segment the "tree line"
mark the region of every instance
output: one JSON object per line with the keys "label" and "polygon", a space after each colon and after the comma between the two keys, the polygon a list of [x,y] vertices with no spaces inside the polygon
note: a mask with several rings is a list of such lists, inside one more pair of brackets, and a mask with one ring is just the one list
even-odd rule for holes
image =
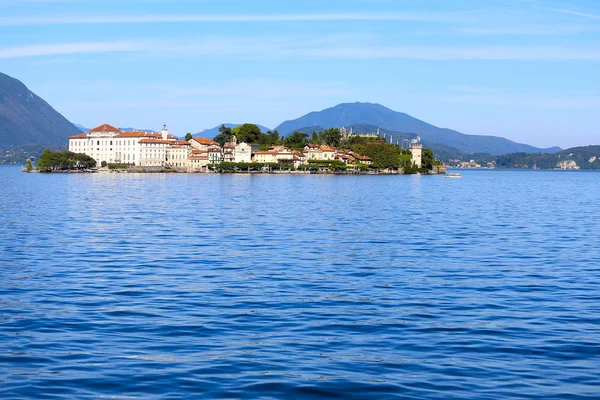
{"label": "tree line", "polygon": [[37,169],[44,172],[79,169],[80,170],[94,168],[96,165],[96,161],[91,157],[87,155],[79,153],[75,153],[70,151],[54,152],[48,149],[47,149],[41,154],[37,164]]}

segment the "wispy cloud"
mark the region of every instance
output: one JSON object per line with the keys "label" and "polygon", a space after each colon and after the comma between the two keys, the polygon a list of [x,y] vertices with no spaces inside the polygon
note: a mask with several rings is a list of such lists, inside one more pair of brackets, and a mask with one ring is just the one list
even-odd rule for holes
{"label": "wispy cloud", "polygon": [[600,15],[586,13],[565,9],[548,8],[547,10],[554,11],[559,13],[578,16],[587,18],[591,19],[600,20]]}
{"label": "wispy cloud", "polygon": [[8,48],[0,48],[0,59],[58,55],[113,53],[125,53],[129,56],[145,54],[155,57],[188,59],[201,57],[216,59],[224,57],[241,59],[266,58],[366,60],[377,59],[410,59],[435,61],[454,60],[497,60],[540,61],[600,61],[600,48],[541,47],[537,46],[480,46],[464,47],[442,46],[398,46],[384,43],[367,36],[332,35],[324,37],[281,38],[274,39],[261,37],[247,38],[213,37],[201,37],[186,41],[168,41],[156,39],[129,41],[72,43],[41,45],[31,45]]}
{"label": "wispy cloud", "polygon": [[154,15],[106,16],[72,15],[25,17],[0,17],[0,26],[44,25],[69,24],[111,24],[134,23],[177,23],[194,22],[198,23],[257,22],[292,22],[365,21],[410,21],[433,22],[456,21],[469,13],[455,13],[328,13],[288,14],[222,14],[218,15],[204,14],[178,15]]}
{"label": "wispy cloud", "polygon": [[533,36],[556,35],[572,35],[590,32],[596,32],[600,31],[600,27],[587,25],[535,25],[529,24],[525,26],[516,26],[512,27],[508,26],[494,27],[475,27],[459,28],[458,32],[468,35],[477,36]]}
{"label": "wispy cloud", "polygon": [[[141,42],[89,42],[87,43],[69,43],[57,44],[35,45],[30,45],[6,48],[0,48],[0,59],[29,57],[62,55],[87,54],[117,52],[126,52],[142,50],[150,50],[150,48],[143,49]],[[146,45],[149,46],[148,42]]]}

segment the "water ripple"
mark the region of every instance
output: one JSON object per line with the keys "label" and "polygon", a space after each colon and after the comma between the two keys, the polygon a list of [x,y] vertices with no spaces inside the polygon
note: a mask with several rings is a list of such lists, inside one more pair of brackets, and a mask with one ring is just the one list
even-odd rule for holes
{"label": "water ripple", "polygon": [[531,171],[466,171],[462,180],[445,180],[440,177],[147,175],[21,174],[17,168],[0,168],[0,250],[2,265],[0,281],[0,398],[289,398],[598,399],[600,346],[600,247],[595,239],[600,220],[597,173],[571,173]]}

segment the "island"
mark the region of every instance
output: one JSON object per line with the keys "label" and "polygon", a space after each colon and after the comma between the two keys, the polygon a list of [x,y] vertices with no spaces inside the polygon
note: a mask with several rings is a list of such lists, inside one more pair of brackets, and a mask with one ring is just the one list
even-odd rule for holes
{"label": "island", "polygon": [[101,171],[150,173],[163,172],[205,173],[314,173],[359,174],[445,174],[444,165],[435,159],[432,150],[423,147],[419,140],[413,140],[407,149],[375,133],[357,134],[342,128],[333,128],[313,132],[312,136],[302,132],[295,132],[284,138],[277,131],[262,133],[258,125],[246,124],[231,128],[222,125],[217,136],[212,139],[188,135],[182,140],[170,134],[165,124],[159,133],[151,131],[124,131],[108,124],[103,124],[86,132],[69,137],[69,151],[57,152],[47,150],[42,153],[35,168],[29,160],[24,172],[94,172]]}

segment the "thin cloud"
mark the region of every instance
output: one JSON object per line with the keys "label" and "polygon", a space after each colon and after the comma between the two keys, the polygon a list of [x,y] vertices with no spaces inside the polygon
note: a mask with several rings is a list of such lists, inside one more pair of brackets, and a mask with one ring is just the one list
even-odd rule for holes
{"label": "thin cloud", "polygon": [[456,21],[463,15],[468,13],[341,13],[312,13],[308,14],[231,14],[213,15],[207,14],[185,15],[151,15],[141,16],[137,15],[127,16],[61,16],[27,17],[0,17],[0,26],[46,25],[67,24],[111,24],[134,23],[202,23],[255,22],[320,22],[343,21],[404,21],[443,22]]}
{"label": "thin cloud", "polygon": [[459,60],[498,60],[533,61],[600,61],[600,49],[593,48],[535,47],[494,46],[476,47],[408,46],[399,46],[379,44],[359,36],[345,36],[341,35],[321,38],[285,38],[281,39],[204,37],[184,42],[155,40],[73,43],[42,45],[32,45],[0,49],[0,59],[30,57],[84,54],[121,53],[131,56],[146,54],[156,57],[186,59],[199,57],[216,59],[224,57],[240,59],[256,59],[273,58],[365,60],[376,59],[410,59],[436,61]]}
{"label": "thin cloud", "polygon": [[600,20],[600,15],[578,12],[576,11],[564,9],[549,8],[546,10],[554,11],[559,13],[578,16],[587,18],[591,19]]}
{"label": "thin cloud", "polygon": [[[117,52],[126,52],[137,51],[144,48],[141,43],[127,42],[88,42],[86,43],[72,43],[41,45],[31,45],[0,49],[0,59],[62,55],[87,54],[91,54]],[[152,46],[148,42],[146,46]],[[150,50],[149,47],[144,50]]]}
{"label": "thin cloud", "polygon": [[561,25],[526,25],[528,26],[516,27],[492,27],[470,28],[462,28],[457,31],[466,35],[477,36],[533,36],[556,35],[574,35],[589,32],[596,32],[600,31],[600,27],[596,26],[582,25],[571,25],[567,26]]}

